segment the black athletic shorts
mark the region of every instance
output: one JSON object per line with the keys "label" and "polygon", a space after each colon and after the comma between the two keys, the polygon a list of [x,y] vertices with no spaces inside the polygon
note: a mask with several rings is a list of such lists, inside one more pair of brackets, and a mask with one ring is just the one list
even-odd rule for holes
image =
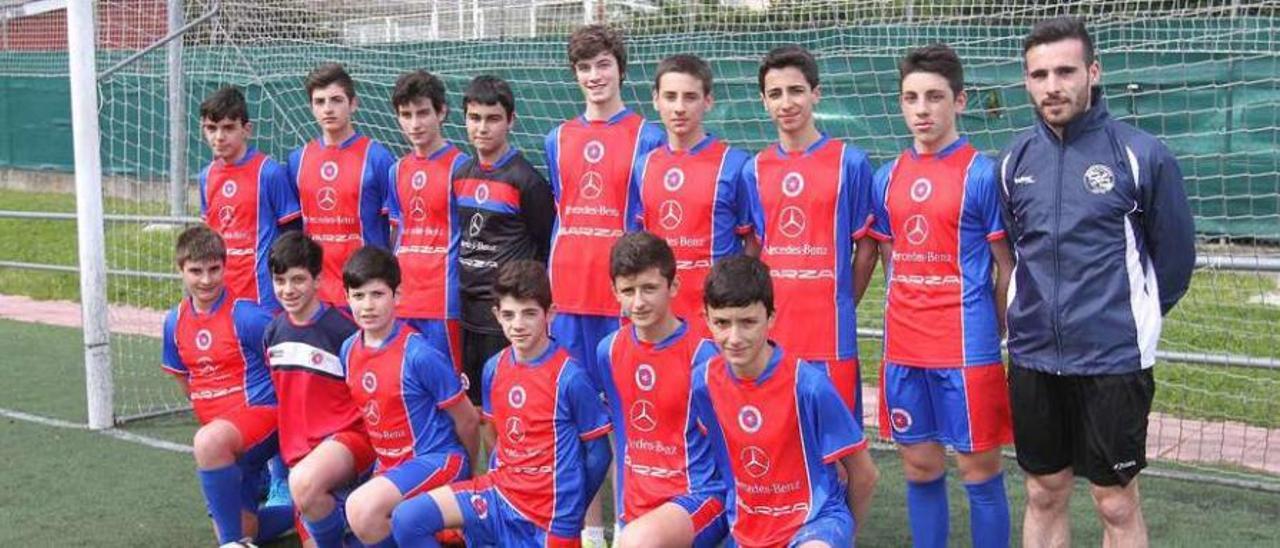
{"label": "black athletic shorts", "polygon": [[482,377],[485,364],[488,359],[499,352],[509,344],[504,335],[500,333],[491,333],[471,330],[463,326],[462,331],[462,366],[469,380],[468,391],[468,396],[472,403],[478,406],[482,404]]}
{"label": "black athletic shorts", "polygon": [[1042,475],[1056,473],[1071,466],[1074,474],[1087,477],[1091,483],[1101,486],[1127,485],[1146,465],[1145,450],[1148,419],[1155,388],[1151,369],[1116,375],[1068,376],[1041,372],[1013,365],[1008,374],[1014,431],[1014,440],[1018,463],[1028,473]]}

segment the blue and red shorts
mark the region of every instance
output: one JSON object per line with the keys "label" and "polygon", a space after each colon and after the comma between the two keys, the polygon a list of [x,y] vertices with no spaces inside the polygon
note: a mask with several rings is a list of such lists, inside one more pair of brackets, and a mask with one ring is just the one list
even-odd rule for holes
{"label": "blue and red shorts", "polygon": [[[718,546],[725,537],[728,531],[728,526],[723,497],[717,494],[703,493],[693,493],[676,496],[667,501],[680,507],[689,515],[695,536],[694,537],[693,548],[713,548]],[[623,530],[627,523],[619,519],[618,527]]]}
{"label": "blue and red shorts", "polygon": [[380,473],[384,477],[393,483],[400,492],[402,499],[407,500],[436,488],[466,479],[470,474],[470,466],[466,455],[458,453],[433,453],[416,456]]}
{"label": "blue and red shorts", "polygon": [[880,378],[880,435],[901,444],[936,442],[963,453],[972,453],[986,451],[1012,442],[1012,421],[1004,368],[1000,363],[979,366],[944,368],[928,368],[908,366],[887,362],[882,367]]}
{"label": "blue and red shorts", "polygon": [[463,519],[463,532],[468,546],[480,546],[578,548],[581,541],[578,536],[558,535],[542,528],[527,519],[511,504],[501,494],[494,483],[491,475],[486,474],[467,481],[459,482],[451,485]]}

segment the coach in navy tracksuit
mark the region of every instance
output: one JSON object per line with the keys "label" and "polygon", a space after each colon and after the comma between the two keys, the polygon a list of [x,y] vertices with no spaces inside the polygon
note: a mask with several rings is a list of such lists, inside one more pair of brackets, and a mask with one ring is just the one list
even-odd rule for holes
{"label": "coach in navy tracksuit", "polygon": [[1088,477],[1107,546],[1146,546],[1146,534],[1135,478],[1144,465],[1147,419],[1154,391],[1152,371],[1162,318],[1187,290],[1194,264],[1194,230],[1179,168],[1171,152],[1153,136],[1110,117],[1099,86],[1100,68],[1082,20],[1061,17],[1038,23],[1024,42],[1025,84],[1040,118],[1035,127],[1018,136],[998,159],[1007,227],[1016,257],[1007,318],[1011,361],[1009,380],[1018,462],[1027,473],[1028,499],[1023,538],[1026,547],[1069,545],[1068,503],[1075,473]]}

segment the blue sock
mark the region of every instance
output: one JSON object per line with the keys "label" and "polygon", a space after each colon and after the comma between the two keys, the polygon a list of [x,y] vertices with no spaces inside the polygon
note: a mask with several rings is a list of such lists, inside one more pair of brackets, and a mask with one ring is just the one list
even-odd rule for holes
{"label": "blue sock", "polygon": [[242,475],[240,466],[233,464],[221,468],[197,471],[208,509],[215,524],[220,543],[227,543],[242,540],[241,507],[241,485]]}
{"label": "blue sock", "polygon": [[914,547],[919,548],[946,547],[949,534],[949,514],[946,487],[946,477],[945,473],[934,480],[923,482],[907,481],[907,502],[909,523]]}
{"label": "blue sock", "polygon": [[442,514],[435,501],[429,496],[420,496],[400,504],[392,511],[392,535],[400,547],[407,548],[438,548],[439,544],[435,538],[435,534],[444,528],[444,522]]}
{"label": "blue sock", "polygon": [[264,506],[292,506],[292,500],[288,485],[288,475],[289,471],[279,454],[268,461],[267,467],[269,480],[267,483],[269,488]]}
{"label": "blue sock", "polygon": [[325,517],[317,521],[313,521],[303,518],[304,523],[310,533],[318,548],[343,548],[343,542],[346,525],[346,520],[342,502],[338,501],[333,510]]}
{"label": "blue sock", "polygon": [[258,532],[254,542],[262,543],[272,540],[282,535],[294,526],[293,506],[264,506],[257,511],[258,524]]}
{"label": "blue sock", "polygon": [[981,483],[969,483],[965,484],[970,505],[971,538],[974,548],[1007,548],[1010,543],[1010,513],[1007,495],[1003,481],[1004,476],[1002,472]]}

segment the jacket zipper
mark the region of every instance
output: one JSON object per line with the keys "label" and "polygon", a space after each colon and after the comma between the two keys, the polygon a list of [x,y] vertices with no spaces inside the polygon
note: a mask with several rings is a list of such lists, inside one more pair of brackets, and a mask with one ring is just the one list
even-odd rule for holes
{"label": "jacket zipper", "polygon": [[1057,360],[1055,366],[1056,374],[1063,375],[1062,350],[1062,343],[1060,329],[1060,315],[1059,296],[1060,276],[1059,241],[1061,234],[1061,220],[1062,192],[1066,129],[1064,129],[1058,143],[1057,173],[1054,188],[1055,223],[1053,237],[1053,260],[1054,266],[1053,289],[1053,311],[1052,326],[1054,337]]}

